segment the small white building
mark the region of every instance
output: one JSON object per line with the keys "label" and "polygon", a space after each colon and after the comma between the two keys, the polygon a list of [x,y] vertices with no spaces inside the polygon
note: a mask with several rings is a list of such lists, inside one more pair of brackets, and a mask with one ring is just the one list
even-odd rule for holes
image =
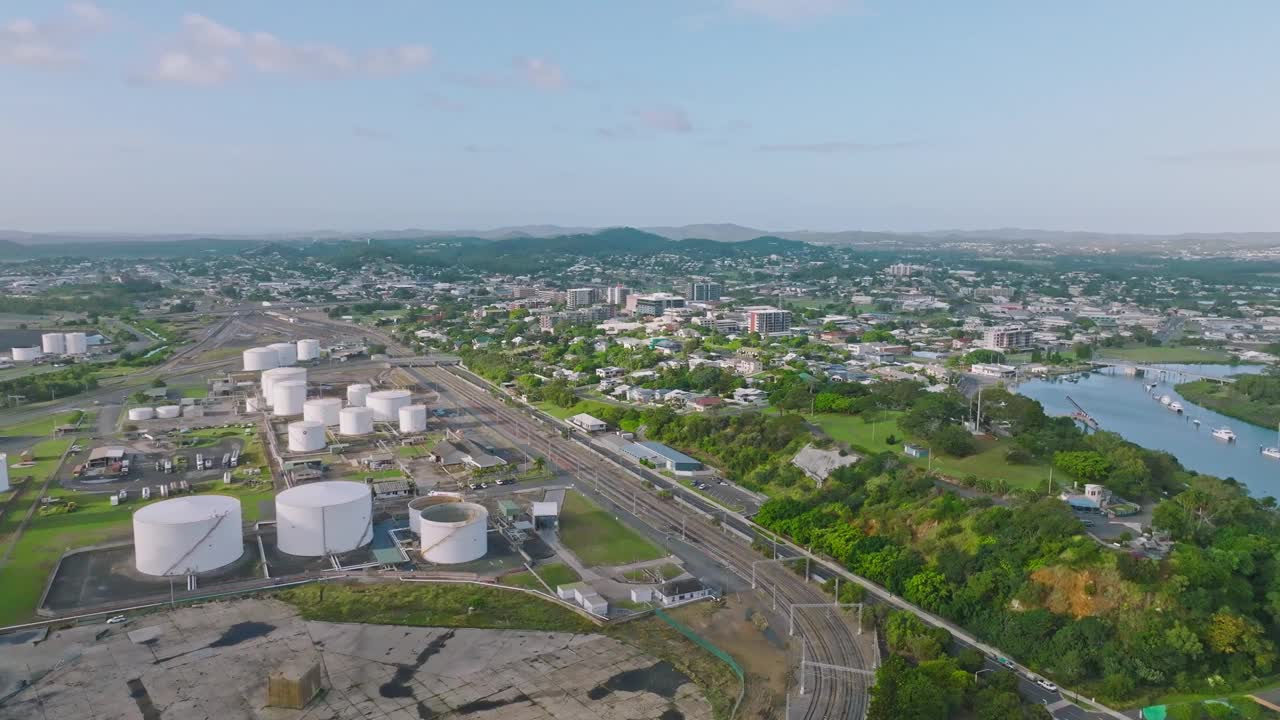
{"label": "small white building", "polygon": [[668,582],[653,589],[653,596],[662,606],[667,607],[695,601],[713,595],[713,590],[696,578],[686,578]]}
{"label": "small white building", "polygon": [[607,423],[586,413],[580,413],[569,418],[568,422],[587,432],[600,432],[607,429]]}
{"label": "small white building", "polygon": [[988,377],[1005,378],[1011,378],[1016,376],[1016,368],[1012,366],[1008,365],[993,363],[976,363],[970,366],[970,371],[974,374]]}

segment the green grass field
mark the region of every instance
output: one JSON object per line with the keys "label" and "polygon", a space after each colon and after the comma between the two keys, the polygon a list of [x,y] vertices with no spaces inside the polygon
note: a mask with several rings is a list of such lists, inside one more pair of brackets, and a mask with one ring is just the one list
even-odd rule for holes
{"label": "green grass field", "polygon": [[[1014,465],[1004,458],[1011,445],[1008,441],[981,438],[978,442],[978,453],[964,458],[955,458],[939,454],[932,460],[932,469],[939,474],[956,479],[972,474],[980,478],[1003,479],[1016,488],[1047,488],[1049,469],[1045,464]],[[930,460],[909,458],[903,454],[903,443],[910,440],[897,423],[899,413],[887,412],[880,415],[879,423],[868,422],[861,416],[830,414],[809,415],[809,420],[820,427],[835,440],[867,452],[881,452],[891,449],[906,461],[927,468]],[[1071,478],[1060,472],[1054,472],[1054,484],[1070,482]],[[891,434],[899,441],[891,446],[884,441]]]}
{"label": "green grass field", "polygon": [[593,414],[599,413],[603,409],[607,409],[613,406],[606,403],[588,400],[582,400],[569,408],[563,408],[546,401],[537,402],[532,404],[548,414],[563,420],[580,413]]}
{"label": "green grass field", "polygon": [[[562,563],[550,563],[536,569],[538,574],[553,590],[559,585],[564,585],[576,582],[581,578],[573,569]],[[525,571],[506,576],[502,580],[502,584],[543,592],[547,590],[530,571]]]}
{"label": "green grass field", "polygon": [[680,576],[684,573],[684,569],[677,565],[668,563],[656,568],[646,568],[631,570],[624,573],[624,577],[628,580],[634,582],[649,582],[653,581],[654,577],[653,573],[656,571],[658,577],[663,581],[668,581]]}
{"label": "green grass field", "polygon": [[378,584],[341,584],[323,583],[292,588],[281,593],[279,599],[294,605],[307,620],[417,626],[513,629],[572,632],[591,632],[595,626],[573,612],[550,601],[542,601],[525,593],[493,587],[422,583]]}
{"label": "green grass field", "polygon": [[560,539],[587,566],[612,566],[665,557],[667,553],[658,548],[577,492],[569,491],[566,495],[565,503],[560,513]]}
{"label": "green grass field", "polygon": [[29,436],[35,437],[52,435],[56,426],[75,424],[85,414],[79,410],[42,417],[25,423],[0,427],[0,436],[17,437]]}
{"label": "green grass field", "polygon": [[1156,347],[1137,346],[1125,348],[1103,348],[1098,351],[1096,358],[1144,363],[1200,364],[1209,363],[1223,363],[1230,361],[1230,356],[1223,351],[1210,349],[1204,350],[1194,347],[1162,346]]}
{"label": "green grass field", "polygon": [[202,399],[208,397],[208,388],[204,385],[189,385],[175,388],[171,388],[171,390],[177,390],[182,398],[189,398]]}

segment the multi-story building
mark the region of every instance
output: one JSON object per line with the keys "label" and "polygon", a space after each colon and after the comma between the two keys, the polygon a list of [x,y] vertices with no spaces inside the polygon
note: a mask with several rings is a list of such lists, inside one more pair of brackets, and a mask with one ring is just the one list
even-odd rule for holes
{"label": "multi-story building", "polygon": [[584,307],[591,305],[597,301],[598,294],[596,289],[588,287],[586,288],[574,288],[566,291],[566,299],[567,307],[572,310]]}
{"label": "multi-story building", "polygon": [[784,333],[790,330],[792,316],[790,312],[770,306],[753,306],[744,308],[747,321],[747,331],[757,333],[764,336],[780,333]]}
{"label": "multi-story building", "polygon": [[1030,329],[1015,325],[1006,325],[985,328],[983,345],[985,348],[1002,352],[1015,352],[1031,348],[1034,341],[1034,332]]}
{"label": "multi-story building", "polygon": [[623,306],[626,302],[629,295],[631,295],[631,288],[620,285],[611,286],[606,289],[606,302],[611,305],[618,306]]}
{"label": "multi-story building", "polygon": [[670,293],[652,293],[654,294],[630,296],[627,301],[629,307],[635,315],[661,316],[670,308],[684,308],[686,302],[684,298]]}
{"label": "multi-story building", "polygon": [[690,301],[695,302],[718,301],[724,292],[724,288],[722,284],[714,281],[696,281],[688,283],[685,293],[685,298]]}

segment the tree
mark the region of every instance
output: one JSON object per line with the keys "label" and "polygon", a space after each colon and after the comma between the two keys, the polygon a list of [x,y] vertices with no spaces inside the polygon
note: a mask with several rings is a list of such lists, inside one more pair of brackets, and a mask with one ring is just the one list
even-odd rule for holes
{"label": "tree", "polygon": [[929,437],[932,447],[954,457],[965,457],[973,454],[976,450],[976,445],[971,433],[958,425],[949,425],[938,430]]}
{"label": "tree", "polygon": [[1072,349],[1076,358],[1080,360],[1090,360],[1093,356],[1093,347],[1084,343],[1076,343]]}

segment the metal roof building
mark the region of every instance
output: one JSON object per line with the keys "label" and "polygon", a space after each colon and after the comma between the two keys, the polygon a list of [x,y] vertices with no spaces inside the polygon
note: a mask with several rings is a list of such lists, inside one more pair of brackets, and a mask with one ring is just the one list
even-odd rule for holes
{"label": "metal roof building", "polygon": [[704,467],[701,462],[661,443],[647,441],[623,446],[621,451],[638,460],[647,461],[661,468],[676,472],[692,472],[700,470]]}

